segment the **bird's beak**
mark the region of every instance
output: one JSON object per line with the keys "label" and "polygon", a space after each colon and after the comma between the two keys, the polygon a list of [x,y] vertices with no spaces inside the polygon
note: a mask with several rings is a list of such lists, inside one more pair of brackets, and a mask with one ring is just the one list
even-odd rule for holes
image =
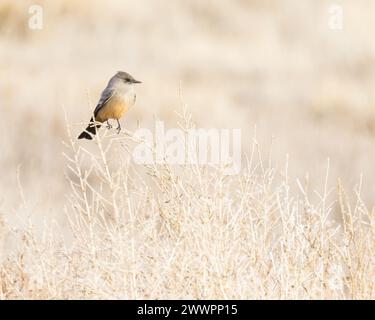
{"label": "bird's beak", "polygon": [[142,82],[134,79],[133,82],[134,83],[142,83]]}

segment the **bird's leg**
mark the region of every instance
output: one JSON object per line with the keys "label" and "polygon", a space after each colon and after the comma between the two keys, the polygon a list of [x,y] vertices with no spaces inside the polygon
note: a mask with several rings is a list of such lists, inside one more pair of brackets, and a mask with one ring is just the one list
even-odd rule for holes
{"label": "bird's leg", "polygon": [[109,120],[105,121],[107,122],[107,126],[106,127],[107,129],[111,129],[112,127],[112,126],[109,122]]}
{"label": "bird's leg", "polygon": [[121,125],[118,119],[117,118],[118,127],[116,128],[118,135],[120,133],[121,129]]}

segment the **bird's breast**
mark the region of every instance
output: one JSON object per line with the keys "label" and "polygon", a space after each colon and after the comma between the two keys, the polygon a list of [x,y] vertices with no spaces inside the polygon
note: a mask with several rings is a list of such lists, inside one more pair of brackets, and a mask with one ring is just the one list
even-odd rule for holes
{"label": "bird's breast", "polygon": [[110,119],[119,119],[123,117],[128,110],[130,106],[129,102],[127,100],[120,98],[116,97],[112,97],[99,111],[97,115],[97,120],[102,122],[107,120]]}
{"label": "bird's breast", "polygon": [[97,121],[101,121],[101,122],[105,121],[109,119],[119,119],[123,117],[129,109],[135,102],[135,94],[133,88],[125,87],[117,88],[116,92],[113,95],[109,100],[98,112],[96,117]]}

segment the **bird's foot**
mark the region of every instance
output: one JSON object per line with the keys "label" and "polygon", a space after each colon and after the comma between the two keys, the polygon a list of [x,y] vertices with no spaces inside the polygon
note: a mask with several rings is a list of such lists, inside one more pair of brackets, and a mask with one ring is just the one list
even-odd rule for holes
{"label": "bird's foot", "polygon": [[107,129],[111,129],[114,127],[107,121],[106,129],[107,127]]}
{"label": "bird's foot", "polygon": [[121,125],[119,121],[117,120],[118,125],[116,129],[117,130],[117,134],[119,134],[121,131]]}

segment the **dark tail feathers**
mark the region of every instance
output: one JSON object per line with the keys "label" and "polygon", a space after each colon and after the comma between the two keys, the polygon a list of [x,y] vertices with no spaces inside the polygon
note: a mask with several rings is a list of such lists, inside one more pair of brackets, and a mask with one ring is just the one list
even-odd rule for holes
{"label": "dark tail feathers", "polygon": [[86,139],[91,140],[93,139],[93,135],[95,135],[97,131],[97,129],[99,129],[101,125],[99,124],[94,124],[94,121],[92,117],[88,126],[78,137],[78,139]]}

